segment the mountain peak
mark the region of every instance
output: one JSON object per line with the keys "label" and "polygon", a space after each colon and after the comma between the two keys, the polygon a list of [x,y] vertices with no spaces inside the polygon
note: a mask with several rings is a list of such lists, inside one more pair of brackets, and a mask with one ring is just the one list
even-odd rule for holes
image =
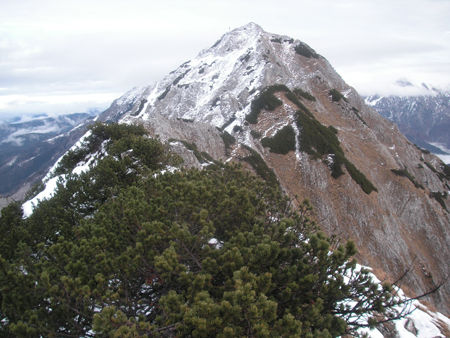
{"label": "mountain peak", "polygon": [[[300,87],[307,91],[314,86],[315,79],[326,79],[325,86],[345,91],[350,89],[335,72],[329,63],[303,42],[289,37],[266,32],[257,24],[251,22],[225,34],[212,46],[200,52],[195,58],[184,63],[155,85],[146,88],[137,96],[122,98],[117,101],[138,102],[146,102],[141,105],[136,105],[130,110],[126,104],[122,119],[129,121],[136,119],[147,119],[156,114],[162,114],[168,117],[208,123],[221,128],[227,124],[230,132],[236,125],[241,126],[250,110],[250,104],[263,88],[280,82],[292,88]],[[231,120],[235,121],[232,125],[226,123]]]}
{"label": "mountain peak", "polygon": [[250,22],[240,27],[238,27],[232,30],[231,32],[243,32],[247,33],[252,32],[261,33],[265,33],[265,32],[261,26],[253,22]]}
{"label": "mountain peak", "polygon": [[255,23],[251,22],[250,23],[232,30],[223,35],[212,47],[202,51],[199,55],[202,55],[212,50],[216,53],[225,54],[237,49],[245,49],[250,44],[255,44],[258,40],[260,36],[266,33],[261,27]]}

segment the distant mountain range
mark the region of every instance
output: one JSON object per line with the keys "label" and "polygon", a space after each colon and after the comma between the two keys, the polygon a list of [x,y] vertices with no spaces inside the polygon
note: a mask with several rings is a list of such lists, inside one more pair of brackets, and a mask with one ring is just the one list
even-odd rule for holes
{"label": "distant mountain range", "polygon": [[439,156],[446,163],[450,163],[450,92],[446,91],[442,91],[422,83],[422,89],[426,89],[423,95],[405,96],[387,96],[381,97],[377,95],[365,97],[366,103],[374,108],[383,116],[396,123],[402,133],[413,143]]}
{"label": "distant mountain range", "polygon": [[84,126],[93,120],[99,111],[89,111],[89,112],[55,116],[49,116],[44,113],[22,118],[18,117],[6,122],[0,122],[0,193],[1,197],[11,196],[15,199],[21,199],[26,191],[35,183],[40,181],[53,163],[66,151],[72,146],[85,131]]}

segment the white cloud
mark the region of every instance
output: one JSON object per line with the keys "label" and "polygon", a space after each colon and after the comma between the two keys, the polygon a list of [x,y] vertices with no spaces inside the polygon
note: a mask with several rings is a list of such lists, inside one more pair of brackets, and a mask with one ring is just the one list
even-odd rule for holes
{"label": "white cloud", "polygon": [[89,109],[106,109],[114,99],[119,97],[122,93],[94,93],[89,94],[71,93],[69,94],[59,93],[49,94],[31,94],[27,95],[23,94],[0,95],[0,120],[5,120],[16,115],[28,114],[42,112],[53,114],[58,113],[64,113],[83,112]]}
{"label": "white cloud", "polygon": [[[46,108],[42,98],[62,94],[71,96],[101,93],[121,93],[136,85],[152,84],[183,62],[193,57],[202,49],[209,47],[229,29],[254,21],[270,32],[287,35],[303,40],[328,59],[348,83],[364,93],[385,90],[399,77],[406,77],[414,81],[447,85],[450,72],[450,1],[400,0],[392,1],[344,0],[340,1],[318,0],[309,2],[288,0],[282,2],[265,0],[253,1],[176,0],[160,1],[139,0],[119,1],[110,0],[90,1],[84,0],[59,2],[48,0],[3,1],[0,17],[0,95],[40,96],[41,105],[33,107],[31,98],[24,106],[15,105],[7,98],[0,98],[0,113]],[[58,109],[63,105],[49,100],[48,105]]]}

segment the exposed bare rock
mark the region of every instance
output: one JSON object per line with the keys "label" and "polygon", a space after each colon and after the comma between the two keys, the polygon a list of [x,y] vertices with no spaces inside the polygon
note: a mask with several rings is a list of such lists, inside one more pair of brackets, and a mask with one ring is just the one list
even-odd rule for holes
{"label": "exposed bare rock", "polygon": [[418,331],[414,324],[415,323],[411,320],[409,318],[406,322],[404,327],[415,336],[417,336]]}
{"label": "exposed bare rock", "polygon": [[201,164],[195,156],[192,151],[188,149],[179,141],[183,141],[193,145],[197,148],[200,153],[204,152],[211,156],[217,160],[225,161],[225,147],[219,132],[215,127],[205,123],[175,119],[159,114],[154,114],[149,119],[144,121],[144,126],[149,130],[151,135],[159,138],[164,142],[170,142],[175,151],[180,154],[185,161],[185,165],[192,167],[196,167],[200,168]]}

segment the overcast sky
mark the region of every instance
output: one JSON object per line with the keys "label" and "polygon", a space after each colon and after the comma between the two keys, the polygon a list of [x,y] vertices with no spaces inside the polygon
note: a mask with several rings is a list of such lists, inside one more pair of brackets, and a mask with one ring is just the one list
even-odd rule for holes
{"label": "overcast sky", "polygon": [[304,41],[329,60],[347,83],[355,87],[361,94],[394,93],[400,89],[393,84],[399,79],[406,79],[414,83],[426,82],[441,87],[448,87],[450,71],[450,0],[303,0],[264,1],[168,0],[162,1],[142,0],[79,0],[75,1],[53,0],[0,0],[0,118],[13,113],[51,112],[62,113],[84,110],[91,107],[105,107],[114,99],[132,87],[152,84],[182,63],[196,56],[199,51],[210,46],[229,30],[253,21],[269,32],[290,36]]}

